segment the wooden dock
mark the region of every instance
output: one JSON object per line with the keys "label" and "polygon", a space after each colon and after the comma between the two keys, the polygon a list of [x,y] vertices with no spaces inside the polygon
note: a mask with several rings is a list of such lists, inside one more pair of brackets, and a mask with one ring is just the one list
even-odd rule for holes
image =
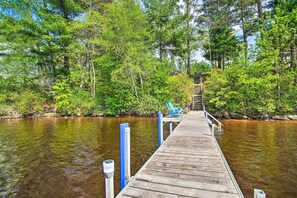
{"label": "wooden dock", "polygon": [[213,198],[217,197],[224,198],[243,197],[235,179],[217,143],[215,137],[211,136],[211,131],[202,111],[190,111],[187,115],[162,145],[151,157],[138,172],[135,176],[116,197],[160,197],[164,198],[179,197],[205,197]]}

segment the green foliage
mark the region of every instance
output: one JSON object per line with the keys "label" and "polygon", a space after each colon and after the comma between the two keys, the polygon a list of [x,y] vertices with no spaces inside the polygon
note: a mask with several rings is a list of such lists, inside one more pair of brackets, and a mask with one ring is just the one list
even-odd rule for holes
{"label": "green foliage", "polygon": [[132,114],[143,116],[155,116],[158,110],[159,111],[163,111],[167,108],[166,107],[163,102],[162,102],[158,100],[154,97],[150,95],[145,95],[141,97],[139,101],[134,101],[133,103]]}
{"label": "green foliage", "polygon": [[[213,110],[240,112],[248,115],[257,114],[266,115],[287,113],[296,111],[297,102],[296,23],[296,2],[282,0],[274,3],[272,9],[266,13],[266,17],[259,16],[260,20],[256,20],[255,6],[259,7],[260,0],[252,1],[203,0],[201,7],[195,0],[185,0],[182,5],[179,0],[145,0],[140,2],[131,0],[107,1],[58,1],[54,0],[42,1],[20,1],[6,0],[0,2],[0,53],[1,57],[0,74],[0,115],[17,113],[26,114],[41,112],[44,104],[55,104],[58,113],[69,115],[88,115],[94,113],[103,113],[108,115],[125,114],[151,115],[165,108],[165,101],[171,101],[180,107],[190,103],[191,89],[192,82],[184,72],[190,76],[196,73],[210,71],[210,65],[204,62],[194,63],[193,57],[198,44],[203,45],[205,56],[213,67],[226,68],[225,72],[212,70],[205,94],[207,106]],[[261,26],[261,30],[252,62],[248,62],[247,49],[247,37]],[[235,37],[232,25],[240,23],[243,34],[243,44],[240,50],[240,38]],[[198,41],[198,31],[206,33],[203,41]],[[237,52],[243,50],[242,54]]]}
{"label": "green foliage", "polygon": [[197,76],[198,73],[209,72],[211,69],[211,65],[208,63],[204,61],[199,61],[201,62],[194,63],[192,67],[191,74],[193,77],[196,73]]}
{"label": "green foliage", "polygon": [[7,105],[7,95],[5,94],[0,94],[0,116],[11,115],[13,112],[13,108],[11,106]]}
{"label": "green foliage", "polygon": [[68,113],[69,108],[70,110],[71,98],[72,94],[70,88],[70,87],[66,80],[62,80],[58,82],[53,86],[53,92],[55,100],[55,104],[58,111],[64,113]]}
{"label": "green foliage", "polygon": [[[290,1],[280,1],[275,5],[274,10],[273,17],[266,17],[266,29],[261,29],[261,38],[258,39],[257,46],[257,52],[252,56],[256,57],[254,62],[250,62],[248,67],[244,55],[239,60],[235,59],[232,62],[230,67],[223,72],[212,69],[212,74],[208,84],[206,85],[205,98],[206,106],[213,111],[222,111],[235,112],[247,115],[259,115],[262,117],[268,117],[275,114],[281,114],[296,113],[297,100],[296,89],[297,78],[296,67],[296,51],[292,50],[297,46],[294,40],[296,36],[296,28],[297,24],[296,17],[297,10]],[[248,31],[248,27],[246,27],[245,31]]]}
{"label": "green foliage", "polygon": [[68,114],[75,115],[90,115],[96,108],[98,109],[99,107],[96,103],[95,98],[90,94],[92,93],[81,90],[75,90],[72,96],[70,102],[71,100],[70,106],[69,104]]}
{"label": "green foliage", "polygon": [[190,103],[192,92],[192,90],[191,89],[193,84],[192,79],[191,79],[184,73],[179,73],[176,75],[170,76],[166,82],[168,94],[169,96],[168,101],[170,101],[178,105],[183,107],[183,106],[191,104]]}
{"label": "green foliage", "polygon": [[55,100],[55,104],[58,112],[67,115],[87,115],[91,114],[94,109],[95,109],[97,104],[96,105],[95,99],[90,93],[83,90],[78,89],[72,90],[66,80],[62,80],[58,82],[53,86],[53,91]]}
{"label": "green foliage", "polygon": [[43,110],[43,106],[45,103],[45,98],[42,97],[42,95],[35,91],[29,90],[24,90],[20,92],[21,93],[16,92],[12,94],[10,100],[14,101],[13,102],[12,105],[16,111],[22,114],[24,114],[41,113]]}

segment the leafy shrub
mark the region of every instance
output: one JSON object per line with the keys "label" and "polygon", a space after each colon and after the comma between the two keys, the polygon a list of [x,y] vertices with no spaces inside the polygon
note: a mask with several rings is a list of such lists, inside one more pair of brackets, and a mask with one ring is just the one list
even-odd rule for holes
{"label": "leafy shrub", "polygon": [[171,76],[167,79],[166,83],[167,89],[169,96],[169,101],[170,101],[176,104],[175,105],[183,107],[184,106],[188,104],[190,104],[192,92],[192,87],[193,83],[191,78],[190,78],[184,73],[179,73],[176,75]]}
{"label": "leafy shrub", "polygon": [[150,95],[145,95],[138,100],[134,101],[132,112],[134,114],[142,116],[151,116],[156,115],[158,111],[162,111],[165,110],[165,102],[164,104],[158,100],[154,97]]}
{"label": "leafy shrub", "polygon": [[70,98],[70,103],[68,107],[67,113],[69,114],[80,115],[87,115],[91,114],[96,107],[96,104],[94,96],[91,95],[90,92],[89,92],[82,90],[78,90],[74,92],[73,92]]}
{"label": "leafy shrub", "polygon": [[92,112],[96,107],[95,97],[90,94],[89,92],[79,89],[77,89],[71,90],[69,85],[66,80],[62,80],[58,82],[53,86],[53,91],[55,100],[55,104],[58,112],[61,113],[68,115],[88,115],[92,113]]}
{"label": "leafy shrub", "polygon": [[42,112],[43,108],[43,104],[44,105],[46,100],[38,93],[31,90],[25,90],[18,93],[14,92],[12,95],[13,104],[12,105],[19,113],[23,114],[34,113],[38,113]]}
{"label": "leafy shrub", "polygon": [[70,87],[66,80],[60,80],[62,81],[58,81],[52,88],[53,88],[53,91],[55,102],[56,107],[58,112],[63,113],[67,113],[70,108],[71,98],[72,93],[71,92]]}

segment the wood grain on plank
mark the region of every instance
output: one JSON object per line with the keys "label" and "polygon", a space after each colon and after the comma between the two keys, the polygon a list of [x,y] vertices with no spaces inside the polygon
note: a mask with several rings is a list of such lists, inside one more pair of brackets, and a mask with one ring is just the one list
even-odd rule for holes
{"label": "wood grain on plank", "polygon": [[174,186],[169,185],[165,184],[159,184],[142,181],[136,181],[130,186],[137,188],[144,189],[148,189],[148,190],[160,192],[174,194],[180,196],[198,197],[209,198],[218,198],[216,197],[225,198],[238,198],[238,195],[236,194],[225,193],[213,191],[195,189],[182,187],[174,185]]}
{"label": "wood grain on plank", "polygon": [[212,184],[195,181],[187,181],[179,179],[174,178],[170,178],[158,176],[154,176],[143,174],[139,174],[137,178],[137,180],[140,180],[153,183],[157,183],[171,185],[196,189],[206,190],[220,192],[237,194],[236,188],[218,184]]}

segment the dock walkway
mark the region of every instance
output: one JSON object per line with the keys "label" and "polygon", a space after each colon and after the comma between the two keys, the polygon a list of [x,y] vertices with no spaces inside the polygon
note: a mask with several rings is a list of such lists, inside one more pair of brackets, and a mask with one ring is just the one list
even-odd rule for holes
{"label": "dock walkway", "polygon": [[224,198],[228,198],[243,197],[241,192],[215,139],[211,134],[210,128],[204,116],[203,111],[190,111],[187,115],[167,139],[138,172],[135,176],[119,194],[117,197],[162,197],[166,198],[177,197],[205,197],[213,198],[217,197]]}

